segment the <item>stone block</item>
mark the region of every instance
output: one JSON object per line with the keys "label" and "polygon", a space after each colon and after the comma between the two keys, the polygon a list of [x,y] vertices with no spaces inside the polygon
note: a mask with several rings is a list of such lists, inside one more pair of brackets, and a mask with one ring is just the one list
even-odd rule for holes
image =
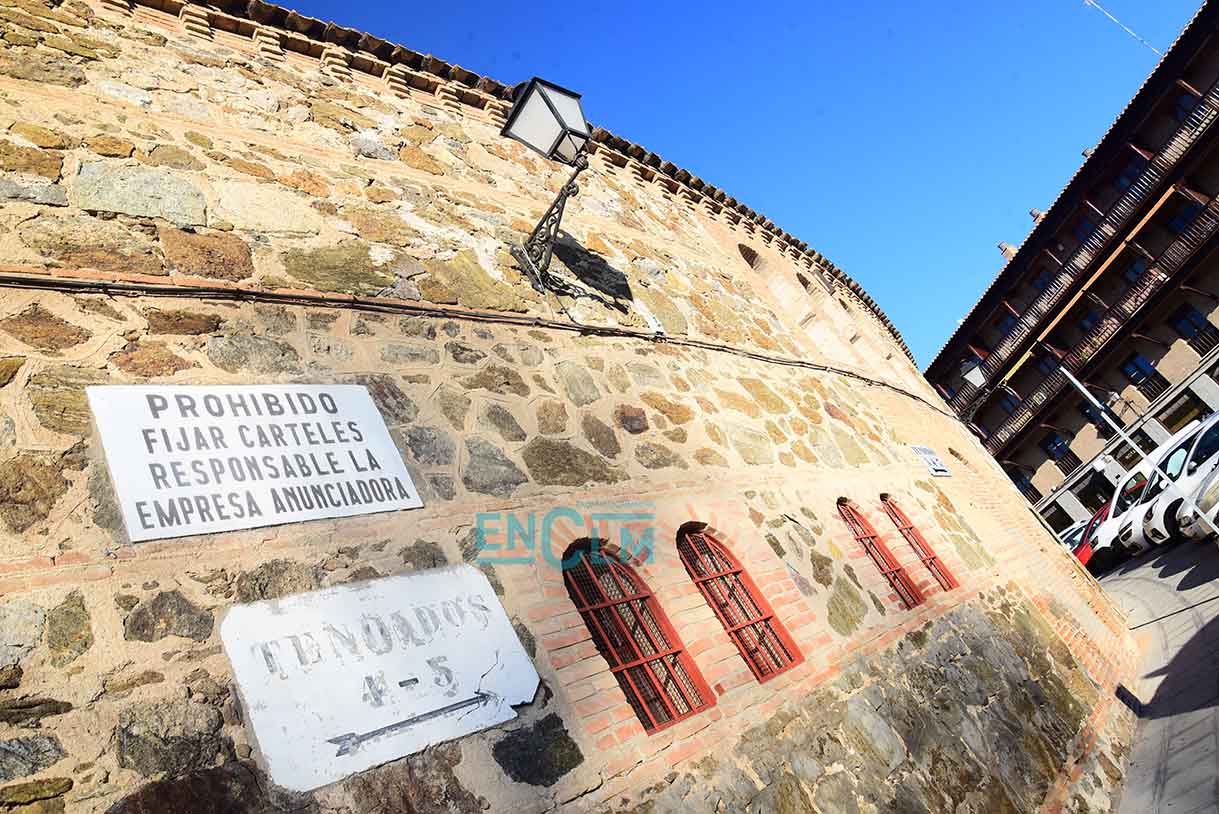
{"label": "stone block", "polygon": [[50,206],[67,206],[68,202],[65,188],[57,183],[47,180],[40,180],[13,173],[0,173],[0,198]]}
{"label": "stone block", "polygon": [[[44,456],[30,453],[23,453],[0,463],[0,517],[11,531],[20,533],[45,520],[57,502],[67,492],[68,484],[59,468]],[[23,640],[21,617],[9,619],[4,611],[4,606],[0,606],[0,621],[14,624],[13,632],[0,632],[0,664],[4,663],[5,648],[18,646],[14,643]]]}
{"label": "stone block", "polygon": [[237,281],[253,276],[254,269],[250,247],[241,238],[230,233],[209,231],[190,232],[162,225],[157,232],[167,261],[180,274]]}
{"label": "stone block", "polygon": [[507,497],[528,480],[519,467],[491,442],[481,438],[473,437],[466,439],[465,443],[469,458],[462,475],[462,481],[466,488],[473,492],[501,497]]}
{"label": "stone block", "polygon": [[119,766],[135,770],[146,777],[161,773],[173,777],[210,766],[217,760],[223,747],[220,731],[222,723],[221,714],[211,706],[183,700],[136,705],[123,710],[115,733]]}
{"label": "stone block", "polygon": [[210,637],[213,627],[213,616],[210,610],[203,609],[190,602],[179,590],[160,593],[136,606],[124,621],[124,638],[131,641],[154,642],[169,636],[183,637],[198,641],[205,641]]}
{"label": "stone block", "polygon": [[111,212],[144,217],[161,218],[181,226],[205,224],[207,215],[207,205],[203,192],[192,182],[165,169],[98,162],[83,162],[69,186],[69,200],[75,206],[85,210]]}
{"label": "stone block", "polygon": [[14,599],[0,605],[0,666],[20,664],[21,660],[41,642],[45,623],[45,611],[39,606],[30,601],[22,599]]}
{"label": "stone block", "polygon": [[6,140],[0,140],[0,170],[29,175],[40,176],[53,181],[59,180],[64,157],[60,154],[32,147],[25,147]]}
{"label": "stone block", "polygon": [[68,595],[62,602],[47,613],[46,622],[46,632],[47,644],[52,656],[51,663],[59,668],[65,666],[89,650],[94,644],[91,616],[85,604],[84,596],[78,589]]}
{"label": "stone block", "polygon": [[[322,216],[306,199],[271,185],[239,180],[213,179],[211,185],[214,203],[211,212],[211,222],[228,222],[235,230],[289,234],[317,234],[322,227]],[[203,221],[190,221],[197,224]]]}
{"label": "stone block", "polygon": [[67,756],[59,740],[55,735],[35,734],[0,740],[0,783],[35,774],[54,765]]}
{"label": "stone block", "polygon": [[17,232],[21,242],[45,256],[70,267],[89,268],[120,274],[134,273],[158,276],[167,274],[160,250],[148,236],[138,229],[128,228],[114,220],[105,220],[87,215],[66,214],[43,214],[20,225]]}
{"label": "stone block", "polygon": [[374,259],[375,255],[372,245],[360,240],[349,240],[335,245],[315,249],[293,250],[286,253],[281,258],[286,271],[294,278],[323,291],[337,291],[358,294],[377,294],[394,285],[398,279],[392,266]]}
{"label": "stone block", "polygon": [[0,321],[0,329],[28,346],[46,351],[60,351],[76,346],[88,340],[91,336],[90,332],[55,315],[36,303],[22,311]]}

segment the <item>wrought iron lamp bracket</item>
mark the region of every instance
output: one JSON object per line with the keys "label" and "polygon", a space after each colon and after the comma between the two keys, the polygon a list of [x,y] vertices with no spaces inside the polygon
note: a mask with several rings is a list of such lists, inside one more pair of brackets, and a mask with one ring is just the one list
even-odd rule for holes
{"label": "wrought iron lamp bracket", "polygon": [[548,270],[553,253],[554,243],[557,236],[567,200],[579,193],[576,177],[589,166],[587,153],[581,151],[573,162],[575,169],[533,231],[522,245],[512,247],[510,252],[530,276],[533,287],[540,292],[553,288],[553,282]]}

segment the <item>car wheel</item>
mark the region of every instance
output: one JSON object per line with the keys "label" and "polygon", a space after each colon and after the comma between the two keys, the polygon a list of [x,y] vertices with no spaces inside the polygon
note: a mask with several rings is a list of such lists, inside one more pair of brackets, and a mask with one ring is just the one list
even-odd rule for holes
{"label": "car wheel", "polygon": [[1117,553],[1116,544],[1111,544],[1110,546],[1098,552],[1094,552],[1086,567],[1089,572],[1096,576],[1101,576],[1113,567],[1117,561]]}
{"label": "car wheel", "polygon": [[1177,518],[1177,514],[1183,504],[1179,502],[1168,507],[1165,519],[1165,526],[1169,536],[1165,544],[1172,545],[1176,545],[1185,541]]}

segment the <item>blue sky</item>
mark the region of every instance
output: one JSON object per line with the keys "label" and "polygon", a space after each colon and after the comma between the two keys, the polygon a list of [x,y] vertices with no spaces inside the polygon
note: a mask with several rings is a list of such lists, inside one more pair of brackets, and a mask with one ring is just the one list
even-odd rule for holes
{"label": "blue sky", "polygon": [[[921,366],[925,366],[1003,263],[996,242],[1019,244],[1031,226],[1030,207],[1046,208],[1153,67],[1158,57],[1081,0],[839,3],[620,0],[613,4],[507,0],[434,3],[287,0],[303,13],[375,34],[511,84],[536,74],[581,92],[590,120],[647,147],[723,189],[825,254],[865,286],[903,333]],[[1200,0],[1102,0],[1102,5],[1158,48],[1166,50]]]}

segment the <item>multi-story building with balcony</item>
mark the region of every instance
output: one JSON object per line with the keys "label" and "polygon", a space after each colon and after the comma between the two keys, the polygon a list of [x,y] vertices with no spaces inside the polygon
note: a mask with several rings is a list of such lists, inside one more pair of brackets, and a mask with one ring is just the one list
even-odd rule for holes
{"label": "multi-story building with balcony", "polygon": [[[925,374],[952,408],[964,419],[1029,500],[1056,529],[1087,517],[1107,500],[1115,479],[1141,456],[1114,431],[1105,411],[1146,450],[1189,422],[1219,408],[1219,255],[1215,252],[1219,221],[1219,5],[1205,4],[1082,164],[1047,211],[1031,210],[1035,226],[1019,248],[999,244],[1008,261],[930,365]],[[1067,372],[1085,384],[1102,406],[1091,405],[1070,381]],[[971,384],[963,375],[972,368],[982,385]]]}

